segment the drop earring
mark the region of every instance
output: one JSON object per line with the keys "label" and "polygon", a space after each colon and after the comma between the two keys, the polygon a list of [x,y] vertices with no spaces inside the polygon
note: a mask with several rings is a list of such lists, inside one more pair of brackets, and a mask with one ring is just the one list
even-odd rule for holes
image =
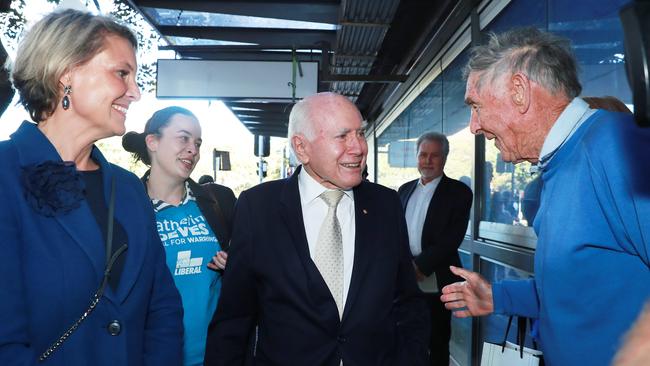
{"label": "drop earring", "polygon": [[62,100],[62,107],[64,110],[68,110],[70,106],[70,101],[69,96],[71,93],[71,87],[70,85],[66,85],[65,87],[64,85],[64,96]]}

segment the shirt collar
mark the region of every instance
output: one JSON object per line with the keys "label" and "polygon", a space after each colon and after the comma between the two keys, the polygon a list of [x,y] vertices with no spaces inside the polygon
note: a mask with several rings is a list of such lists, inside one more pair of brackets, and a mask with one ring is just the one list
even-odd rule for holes
{"label": "shirt collar", "polygon": [[[303,206],[312,202],[321,195],[324,191],[330,190],[319,183],[311,176],[307,173],[303,166],[299,173],[298,178],[299,190],[301,199],[301,203]],[[348,190],[343,190],[344,194],[353,200],[353,193],[352,188]]]}
{"label": "shirt collar", "polygon": [[[182,198],[178,206],[184,205],[190,201],[195,201],[196,199],[194,194],[190,187],[189,180],[185,180],[185,190]],[[150,199],[156,213],[166,208],[171,207],[177,207],[170,204],[162,200],[158,199]],[[148,171],[144,178],[145,187],[146,187],[146,183],[149,179]]]}
{"label": "shirt collar", "polygon": [[438,176],[440,177],[435,178],[431,181],[425,185],[425,184],[422,183],[422,178],[418,179],[418,186],[422,189],[432,189],[438,185],[442,177],[442,175]]}
{"label": "shirt collar", "polygon": [[576,97],[571,102],[564,110],[553,125],[545,139],[539,158],[538,169],[543,169],[550,161],[559,148],[568,140],[584,121],[597,111],[590,109],[588,104],[583,99]]}

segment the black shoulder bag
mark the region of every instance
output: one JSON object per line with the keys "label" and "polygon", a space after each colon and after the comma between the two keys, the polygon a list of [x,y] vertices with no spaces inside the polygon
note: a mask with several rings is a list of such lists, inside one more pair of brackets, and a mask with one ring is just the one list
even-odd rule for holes
{"label": "black shoulder bag", "polygon": [[115,197],[115,178],[111,179],[111,192],[109,206],[108,210],[106,248],[106,263],[103,278],[101,284],[92,297],[90,304],[86,311],[53,343],[40,355],[39,362],[43,362],[53,354],[77,329],[81,324],[95,309],[103,294],[105,287],[108,282],[113,265],[120,255],[127,250],[128,245],[124,244],[111,255],[112,249],[114,215]]}

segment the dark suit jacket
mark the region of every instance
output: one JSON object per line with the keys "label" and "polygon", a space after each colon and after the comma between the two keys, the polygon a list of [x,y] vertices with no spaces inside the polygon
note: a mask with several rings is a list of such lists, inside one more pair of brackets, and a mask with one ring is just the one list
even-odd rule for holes
{"label": "dark suit jacket", "polygon": [[[435,271],[439,289],[451,283],[461,280],[450,272],[449,265],[461,267],[458,249],[463,240],[468,224],[473,195],[469,187],[463,183],[443,175],[429,204],[422,232],[422,252],[414,260],[419,269],[424,275],[429,276]],[[416,187],[419,178],[401,186],[398,191],[405,211],[408,201]]]}
{"label": "dark suit jacket", "polygon": [[233,236],[218,307],[208,332],[205,365],[241,365],[246,354],[248,338],[253,325],[260,325],[254,365],[338,366],[341,356],[346,366],[377,365],[420,365],[426,363],[426,340],[429,330],[426,306],[416,283],[408,247],[406,227],[399,200],[394,191],[365,181],[354,189],[356,237],[353,271],[343,316],[340,321],[335,303],[321,275],[310,257],[304,226],[298,186],[298,171],[288,179],[264,183],[242,193],[237,202]]}
{"label": "dark suit jacket", "polygon": [[[60,155],[34,124],[25,122],[8,140],[0,143],[0,249],[0,254],[4,260],[0,268],[0,365],[36,365],[38,356],[81,316],[88,307],[93,294],[101,282],[105,265],[105,240],[86,200],[82,200],[79,206],[67,213],[52,217],[38,213],[26,199],[23,173],[25,168],[48,161],[61,161]],[[99,150],[93,146],[92,157],[101,167],[106,203],[111,195],[111,180],[115,178],[115,220],[123,226],[128,238],[124,267],[116,290],[108,286],[94,311],[43,365],[179,365],[182,361],[182,312],[181,301],[165,262],[165,255],[156,228],[152,206],[136,176],[117,166],[107,162]],[[108,334],[107,325],[115,320],[121,324],[121,332],[115,336]]]}

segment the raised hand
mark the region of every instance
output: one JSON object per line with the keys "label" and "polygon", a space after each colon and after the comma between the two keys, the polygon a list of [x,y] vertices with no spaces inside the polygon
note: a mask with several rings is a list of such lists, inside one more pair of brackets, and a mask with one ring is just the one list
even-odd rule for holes
{"label": "raised hand", "polygon": [[464,317],[488,315],[494,311],[491,284],[476,272],[472,272],[458,267],[450,266],[451,271],[456,275],[463,278],[466,281],[458,282],[445,286],[442,290],[441,300],[445,303],[446,308],[453,311],[454,316],[463,318]]}

